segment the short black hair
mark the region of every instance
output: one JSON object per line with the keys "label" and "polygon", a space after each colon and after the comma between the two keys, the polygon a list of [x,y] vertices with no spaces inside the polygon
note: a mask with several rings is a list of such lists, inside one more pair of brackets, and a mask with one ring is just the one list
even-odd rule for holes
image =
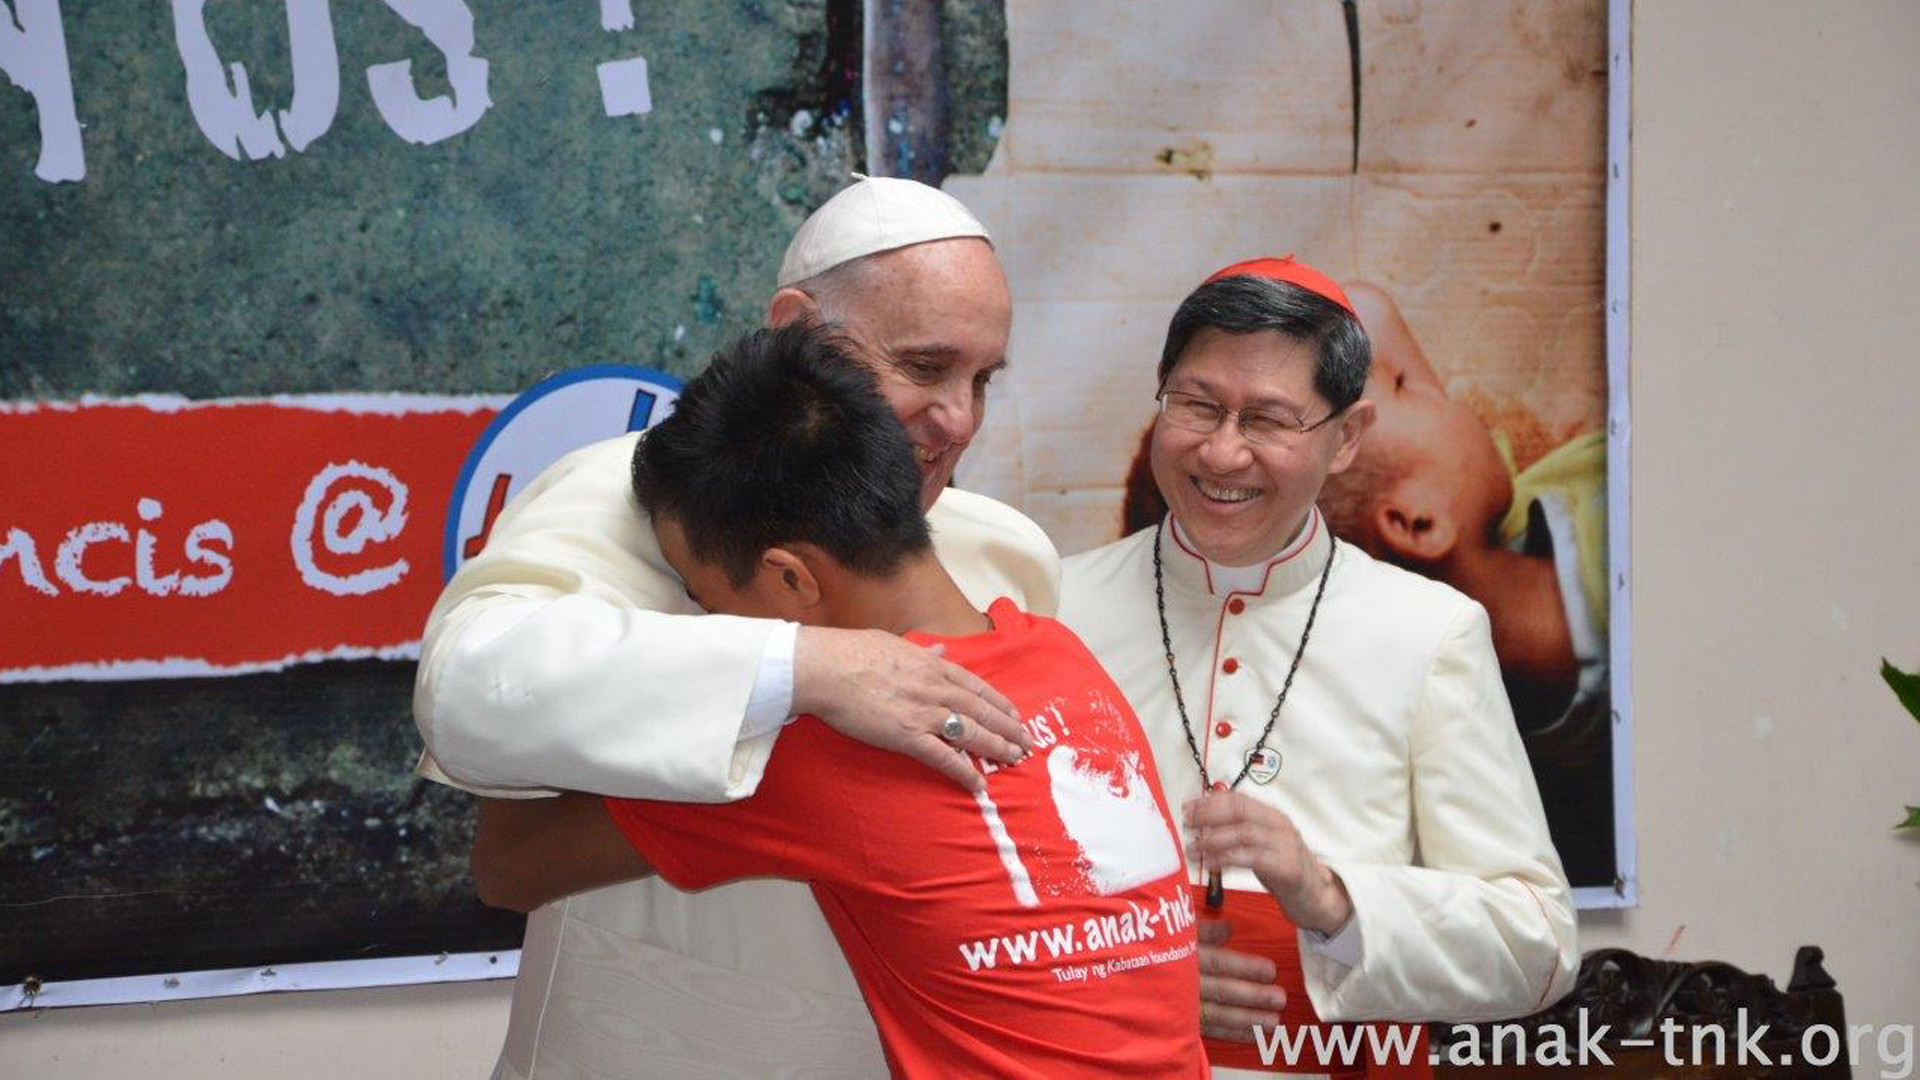
{"label": "short black hair", "polygon": [[1316,389],[1338,413],[1354,403],[1363,393],[1371,364],[1371,345],[1354,314],[1328,298],[1296,284],[1252,275],[1238,275],[1201,285],[1181,303],[1170,323],[1159,366],[1158,379],[1163,387],[1194,336],[1207,327],[1234,334],[1273,331],[1315,347],[1314,383]]}
{"label": "short black hair", "polygon": [[641,507],[653,517],[670,516],[681,528],[696,558],[722,566],[735,586],[745,586],[766,549],[793,541],[813,544],[856,573],[879,575],[892,571],[907,556],[928,550],[932,542],[920,500],[921,479],[907,434],[851,342],[818,325],[755,330],[714,355],[705,371],[686,385],[671,415],[640,438],[632,462],[632,487]]}

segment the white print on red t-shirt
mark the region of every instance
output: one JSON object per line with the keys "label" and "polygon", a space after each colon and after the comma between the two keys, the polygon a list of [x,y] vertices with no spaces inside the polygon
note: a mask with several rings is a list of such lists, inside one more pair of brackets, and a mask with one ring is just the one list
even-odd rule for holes
{"label": "white print on red t-shirt", "polygon": [[[1078,733],[1066,722],[1062,698],[1052,699],[1025,722],[1037,753],[1045,756],[1053,806],[1066,835],[1078,849],[1078,857],[1064,867],[1045,860],[1037,866],[1040,884],[1020,852],[1039,845],[1016,841],[989,793],[981,792],[975,799],[1017,899],[1023,907],[1038,907],[1040,893],[1054,896],[1115,895],[1176,873],[1180,868],[1179,845],[1155,799],[1148,777],[1152,766],[1144,758],[1143,743],[1118,707],[1102,692],[1090,691],[1084,707],[1077,711]],[[984,772],[999,771],[983,762]]]}
{"label": "white print on red t-shirt", "polygon": [[1028,873],[990,795],[984,790],[974,793],[999,857],[1008,874],[1018,902],[1024,907],[1038,907],[1039,901]]}
{"label": "white print on red t-shirt", "polygon": [[[1151,950],[1097,965],[1092,974],[1103,978],[1112,970],[1123,970],[1183,959],[1193,954],[1195,943],[1184,936],[1195,924],[1190,892],[1182,880],[1145,904],[1128,899],[1123,911],[958,943],[958,949],[970,971],[1040,962],[1055,963],[1124,946],[1152,944]],[[1054,967],[1055,977],[1061,981],[1085,980],[1090,970],[1087,965]],[[1158,944],[1163,938],[1174,940],[1164,948]]]}

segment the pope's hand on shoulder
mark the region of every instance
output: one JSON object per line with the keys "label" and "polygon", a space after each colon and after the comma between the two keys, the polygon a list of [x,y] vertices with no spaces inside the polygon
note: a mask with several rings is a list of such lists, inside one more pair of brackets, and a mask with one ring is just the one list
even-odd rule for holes
{"label": "pope's hand on shoulder", "polygon": [[[975,674],[944,659],[941,646],[921,647],[884,631],[803,626],[799,631],[794,654],[793,712],[813,715],[851,739],[913,757],[972,791],[985,790],[985,778],[967,754],[1008,764],[1020,761],[1033,744],[1011,702]],[[963,734],[950,742],[942,735],[943,726],[954,713],[962,719]]]}
{"label": "pope's hand on shoulder", "polygon": [[1211,792],[1187,803],[1183,808],[1184,820],[1192,836],[1191,858],[1208,871],[1235,867],[1251,870],[1296,926],[1326,934],[1334,933],[1347,923],[1354,909],[1344,883],[1306,847],[1292,821],[1283,812],[1239,791]]}

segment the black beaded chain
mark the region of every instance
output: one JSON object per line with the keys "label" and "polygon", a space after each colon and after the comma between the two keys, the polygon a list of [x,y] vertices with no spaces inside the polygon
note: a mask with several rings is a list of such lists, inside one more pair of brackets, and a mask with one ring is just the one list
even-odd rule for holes
{"label": "black beaded chain", "polygon": [[[1170,681],[1187,743],[1201,780],[1203,791],[1211,787],[1210,775],[1187,714],[1179,681],[1166,613],[1162,567],[1160,529],[1155,530],[1153,556],[1157,608]],[[1338,548],[1338,540],[1331,537],[1329,551],[1299,644],[1274,707],[1255,747],[1262,748],[1273,731],[1305,652]],[[1209,874],[1203,903],[1208,910],[1217,911],[1223,907],[1225,898],[1222,873],[1217,869]],[[1251,771],[1255,754],[1249,753],[1240,773],[1226,790],[1235,790]]]}
{"label": "black beaded chain", "polygon": [[[1156,593],[1156,602],[1170,680],[1178,713],[1190,752],[1199,772],[1203,790],[1211,787],[1209,770],[1201,753],[1185,707],[1172,648],[1164,598],[1160,530],[1156,530],[1153,545],[1153,563]],[[1274,707],[1255,747],[1262,748],[1275,727],[1305,652],[1330,575],[1339,541],[1333,539],[1328,554],[1299,644]],[[1240,773],[1226,790],[1234,790],[1243,782],[1252,768],[1254,755],[1250,754]]]}

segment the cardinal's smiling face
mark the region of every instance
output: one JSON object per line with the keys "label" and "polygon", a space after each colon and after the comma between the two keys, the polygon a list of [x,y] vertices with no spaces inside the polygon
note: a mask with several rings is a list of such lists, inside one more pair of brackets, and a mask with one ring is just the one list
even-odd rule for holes
{"label": "cardinal's smiling face", "polygon": [[[1196,333],[1168,375],[1162,391],[1232,411],[1209,433],[1175,422],[1165,409],[1155,425],[1150,444],[1150,467],[1158,489],[1188,539],[1208,559],[1229,566],[1255,565],[1276,555],[1299,532],[1328,475],[1347,468],[1372,415],[1370,403],[1362,400],[1325,423],[1335,410],[1315,387],[1315,352],[1311,345],[1276,331],[1233,333],[1210,327]],[[1250,412],[1258,419],[1258,427],[1241,418]],[[1250,439],[1242,425],[1261,437]]]}

